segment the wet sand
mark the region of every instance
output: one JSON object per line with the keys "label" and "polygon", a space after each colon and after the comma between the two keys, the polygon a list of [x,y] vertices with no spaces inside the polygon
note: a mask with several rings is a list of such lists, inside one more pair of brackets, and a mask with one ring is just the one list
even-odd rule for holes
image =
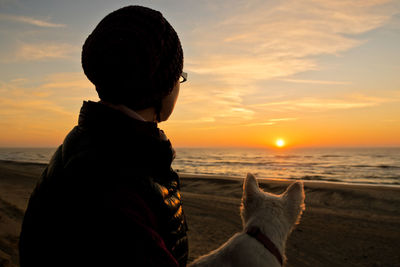
{"label": "wet sand", "polygon": [[[400,266],[400,187],[373,186],[338,184],[305,181],[306,210],[300,223],[289,238],[286,253],[288,260],[286,266]],[[209,176],[205,177],[181,174],[182,182],[182,192],[184,207],[189,226],[190,261],[197,257],[218,247],[236,232],[242,229],[239,213],[240,200],[242,193],[242,179]],[[0,161],[0,266],[18,266],[18,237],[24,212],[30,195],[45,165],[39,164]],[[281,193],[290,182],[278,180],[269,180],[259,183],[265,191]]]}

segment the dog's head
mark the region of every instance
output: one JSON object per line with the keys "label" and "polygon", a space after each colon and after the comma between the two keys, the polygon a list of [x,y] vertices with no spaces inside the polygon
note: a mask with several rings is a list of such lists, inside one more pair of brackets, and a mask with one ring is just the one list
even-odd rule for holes
{"label": "dog's head", "polygon": [[304,200],[305,198],[304,190],[302,182],[295,182],[288,187],[284,193],[278,195],[266,192],[260,189],[256,179],[250,172],[244,180],[243,189],[243,193],[241,209],[241,215],[244,227],[250,219],[253,219],[265,223],[271,223],[275,222],[280,224],[281,226],[285,226],[289,232],[295,224],[299,222],[302,213],[305,208]]}

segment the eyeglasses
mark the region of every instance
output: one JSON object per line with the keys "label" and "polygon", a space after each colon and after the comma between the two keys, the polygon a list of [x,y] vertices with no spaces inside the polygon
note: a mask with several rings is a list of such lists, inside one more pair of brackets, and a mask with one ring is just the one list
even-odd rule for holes
{"label": "eyeglasses", "polygon": [[182,73],[179,79],[179,82],[182,83],[186,81],[187,81],[187,76],[189,75],[185,72],[182,72]]}

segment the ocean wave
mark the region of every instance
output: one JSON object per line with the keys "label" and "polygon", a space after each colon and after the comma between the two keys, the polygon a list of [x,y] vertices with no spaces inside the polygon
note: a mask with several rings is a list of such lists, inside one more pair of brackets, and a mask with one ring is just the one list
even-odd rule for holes
{"label": "ocean wave", "polygon": [[400,169],[400,166],[385,165],[383,163],[382,165],[378,165],[376,166],[377,168],[390,169]]}
{"label": "ocean wave", "polygon": [[341,155],[333,155],[335,154],[329,155],[330,154],[326,155],[321,155],[322,158],[338,158],[343,157],[347,157],[349,156]]}
{"label": "ocean wave", "polygon": [[[380,184],[391,184],[396,185],[400,184],[400,149],[320,149],[280,151],[249,149],[181,149],[177,148],[177,157],[173,163],[173,168],[185,173],[213,175],[226,175],[238,177],[244,177],[247,172],[258,173],[260,178],[282,178],[344,182],[350,182]],[[14,148],[0,148],[0,159],[47,163],[56,148],[43,149]]]}
{"label": "ocean wave", "polygon": [[357,164],[359,165],[350,165],[350,167],[361,168],[369,168],[374,167],[374,166],[362,164]]}
{"label": "ocean wave", "polygon": [[318,175],[317,175],[307,175],[300,177],[300,179],[307,180],[322,180],[326,177]]}
{"label": "ocean wave", "polygon": [[301,156],[297,155],[274,155],[275,158],[284,158],[282,159],[291,158],[298,158]]}

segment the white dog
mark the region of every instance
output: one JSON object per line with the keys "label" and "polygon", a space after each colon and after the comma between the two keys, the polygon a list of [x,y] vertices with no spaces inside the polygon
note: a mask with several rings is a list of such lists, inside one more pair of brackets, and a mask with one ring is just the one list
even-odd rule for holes
{"label": "white dog", "polygon": [[189,266],[194,267],[202,266],[231,267],[282,266],[285,260],[285,244],[288,236],[296,224],[299,222],[301,215],[305,208],[304,200],[305,196],[302,182],[296,182],[290,185],[285,192],[280,195],[273,194],[262,191],[259,187],[255,177],[249,173],[244,181],[241,214],[243,225],[243,231],[236,234],[220,247],[212,252],[197,259]]}

